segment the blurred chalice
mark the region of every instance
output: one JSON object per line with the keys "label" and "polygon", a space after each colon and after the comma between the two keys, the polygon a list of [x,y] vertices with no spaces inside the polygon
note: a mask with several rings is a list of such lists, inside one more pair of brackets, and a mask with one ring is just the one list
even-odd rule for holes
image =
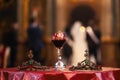
{"label": "blurred chalice", "polygon": [[64,33],[60,31],[55,33],[52,35],[52,41],[55,46],[57,50],[58,58],[58,60],[55,64],[55,68],[59,70],[65,69],[65,65],[62,61],[62,55],[61,51],[62,53],[62,48],[66,40],[65,37],[65,33]]}

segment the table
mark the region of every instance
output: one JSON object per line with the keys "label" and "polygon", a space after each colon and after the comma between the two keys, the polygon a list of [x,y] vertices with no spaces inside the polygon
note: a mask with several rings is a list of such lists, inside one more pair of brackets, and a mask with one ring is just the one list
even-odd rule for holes
{"label": "table", "polygon": [[52,70],[40,71],[19,71],[15,69],[17,68],[10,68],[4,69],[0,69],[0,80],[120,80],[120,69],[118,68],[113,68],[103,67],[101,71],[94,71],[86,70],[88,71],[83,70],[75,71],[71,71],[67,70],[67,69],[62,71],[51,69]]}

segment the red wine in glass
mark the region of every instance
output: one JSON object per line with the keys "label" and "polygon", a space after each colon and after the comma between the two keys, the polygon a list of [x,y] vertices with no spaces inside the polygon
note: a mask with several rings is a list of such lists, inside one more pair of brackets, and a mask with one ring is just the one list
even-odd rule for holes
{"label": "red wine in glass", "polygon": [[58,49],[62,48],[63,44],[65,43],[65,39],[61,40],[52,40],[52,41],[56,48],[60,48]]}
{"label": "red wine in glass", "polygon": [[59,31],[60,32],[58,32],[54,34],[53,33],[52,40],[53,43],[57,49],[58,56],[58,60],[55,64],[55,68],[60,70],[65,69],[65,65],[62,61],[61,50],[66,40],[65,39],[65,34],[64,33]]}

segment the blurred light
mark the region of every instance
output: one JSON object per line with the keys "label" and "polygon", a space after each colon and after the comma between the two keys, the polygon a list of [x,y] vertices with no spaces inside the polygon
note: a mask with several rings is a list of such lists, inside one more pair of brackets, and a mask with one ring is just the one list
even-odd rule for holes
{"label": "blurred light", "polygon": [[85,32],[85,27],[84,26],[80,26],[80,31]]}

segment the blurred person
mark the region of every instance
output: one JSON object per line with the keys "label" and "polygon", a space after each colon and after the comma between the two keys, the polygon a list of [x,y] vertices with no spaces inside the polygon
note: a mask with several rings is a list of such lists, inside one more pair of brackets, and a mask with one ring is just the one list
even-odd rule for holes
{"label": "blurred person", "polygon": [[8,59],[9,61],[10,52],[10,48],[5,46],[1,43],[0,44],[0,68],[7,68],[9,63],[9,62]]}
{"label": "blurred person", "polygon": [[85,59],[84,54],[85,54],[85,50],[89,49],[88,48],[86,38],[86,33],[84,25],[83,27],[80,21],[76,21],[72,26],[71,31],[71,35],[73,38],[73,40],[71,40],[68,36],[67,41],[67,42],[72,49],[72,54],[73,52],[71,59],[71,64],[73,65],[77,65],[77,63],[83,61]]}
{"label": "blurred person", "polygon": [[16,63],[15,64],[16,60],[16,57],[18,45],[18,31],[19,27],[18,26],[18,22],[17,21],[13,21],[12,23],[13,24],[9,26],[11,27],[7,30],[9,31],[7,31],[3,34],[3,38],[2,42],[3,40],[3,45],[7,47],[7,46],[10,47],[10,63],[8,67],[14,67]]}
{"label": "blurred person", "polygon": [[43,61],[41,55],[40,57],[41,53],[41,49],[44,47],[43,38],[43,29],[41,28],[44,28],[40,25],[39,24],[38,19],[36,18],[31,18],[29,22],[29,26],[27,30],[28,40],[28,44],[29,50],[32,50],[34,57],[32,58],[39,62],[43,64]]}
{"label": "blurred person", "polygon": [[87,37],[88,46],[89,50],[90,57],[93,56],[95,58],[96,64],[101,64],[100,60],[101,56],[100,46],[101,40],[101,34],[99,29],[98,29],[96,24],[99,23],[95,20],[90,20],[89,22],[89,26],[86,27]]}
{"label": "blurred person", "polygon": [[[93,32],[93,27],[94,27],[92,23],[94,22],[91,22],[95,20],[95,13],[91,7],[87,5],[84,5],[84,4],[77,7],[74,9],[73,10],[70,15],[70,18],[66,28],[65,31],[68,37],[65,46],[64,44],[63,53],[66,59],[66,63],[67,62],[72,65],[77,65],[77,63],[83,61],[85,57],[84,58],[85,50],[89,50],[90,55],[90,57],[92,53],[95,58],[95,60],[97,64],[99,63],[97,58],[99,58],[95,55],[97,55],[97,48],[98,46],[93,46],[96,45],[93,39],[92,40],[93,36],[90,35],[93,35],[93,34],[90,34],[89,35],[89,30],[90,32],[91,33],[92,30],[92,33],[94,33],[94,35],[95,36],[96,36],[96,32],[97,33],[99,34],[99,30],[98,32],[96,31],[95,33]],[[100,35],[98,39],[97,37],[98,43],[97,41],[97,45],[99,45],[99,43]],[[94,26],[97,27],[99,26]],[[92,45],[91,43],[92,41]]]}

